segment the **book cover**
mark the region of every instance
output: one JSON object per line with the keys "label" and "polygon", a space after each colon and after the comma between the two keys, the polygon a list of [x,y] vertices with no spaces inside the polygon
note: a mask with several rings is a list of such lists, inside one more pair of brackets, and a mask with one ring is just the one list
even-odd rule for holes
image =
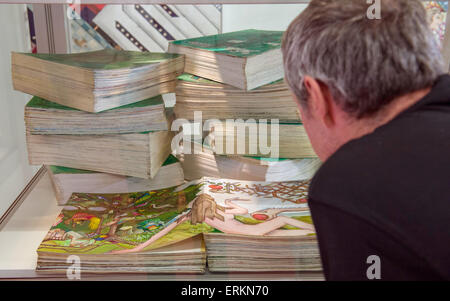
{"label": "book cover", "polygon": [[231,56],[244,58],[258,55],[281,47],[281,42],[283,31],[271,31],[248,29],[234,32],[188,39],[170,42],[176,45],[193,48],[197,48],[217,53]]}
{"label": "book cover", "polygon": [[[54,165],[50,165],[49,167],[52,173],[56,175],[57,174],[87,174],[100,173],[100,172],[88,170],[79,169],[61,166]],[[177,158],[172,155],[169,155],[165,162],[161,166],[166,166],[180,162]]]}
{"label": "book cover", "polygon": [[[183,81],[200,84],[207,84],[219,86],[225,86],[222,83],[211,80],[188,73],[184,73],[177,77],[178,80]],[[274,81],[264,86],[266,86],[273,85],[283,83],[285,79],[280,79],[275,81]],[[248,92],[246,91],[238,90],[240,91],[238,92]],[[258,91],[258,89],[254,89],[253,91]],[[252,91],[247,91],[251,94]]]}
{"label": "book cover", "polygon": [[[66,106],[53,102],[47,100],[39,97],[35,96],[26,104],[26,108],[34,108],[48,110],[76,111],[83,112],[85,111],[74,108]],[[97,113],[95,114],[101,114],[104,112],[109,112],[117,110],[129,109],[136,108],[154,106],[160,105],[164,105],[163,97],[160,95],[133,103],[110,109]],[[89,112],[85,112],[87,114],[92,114]]]}
{"label": "book cover", "polygon": [[41,53],[37,54],[31,53],[21,53],[21,54],[56,63],[82,68],[93,70],[103,70],[126,69],[130,69],[152,64],[156,64],[167,60],[179,57],[179,55],[166,53],[150,52],[127,51],[111,49],[106,49],[102,50],[82,53],[66,54],[47,54]]}
{"label": "book cover", "polygon": [[[153,131],[168,130],[173,115],[171,110],[165,110],[164,101],[161,95],[150,98],[97,112],[87,112],[35,96],[26,104],[24,117],[26,130],[32,134],[63,134],[86,135],[93,134],[98,135],[109,134],[132,133],[147,131]],[[84,98],[79,96],[80,101]]]}

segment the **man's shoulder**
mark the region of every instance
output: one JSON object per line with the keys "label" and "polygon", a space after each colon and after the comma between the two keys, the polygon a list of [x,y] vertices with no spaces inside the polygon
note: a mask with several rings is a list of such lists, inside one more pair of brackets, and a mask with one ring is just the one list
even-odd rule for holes
{"label": "man's shoulder", "polygon": [[344,145],[324,163],[312,180],[310,191],[310,197],[316,201],[329,202],[335,206],[346,206],[350,203],[364,203],[364,206],[370,206],[371,200],[375,200],[378,205],[387,200],[391,201],[396,197],[415,197],[420,191],[430,193],[422,198],[433,198],[433,191],[450,192],[448,186],[450,179],[450,138],[450,112],[444,115],[431,112],[416,112],[400,117],[389,123],[377,129],[373,133],[351,141]]}
{"label": "man's shoulder", "polygon": [[[364,145],[355,141],[351,141],[342,147],[326,161],[323,164],[312,179],[309,192],[310,199],[329,205],[340,207],[348,205],[348,200],[350,196],[354,195],[354,190],[373,176],[371,165],[373,164],[373,150],[368,153],[364,151]],[[341,200],[345,200],[345,202],[341,204]]]}

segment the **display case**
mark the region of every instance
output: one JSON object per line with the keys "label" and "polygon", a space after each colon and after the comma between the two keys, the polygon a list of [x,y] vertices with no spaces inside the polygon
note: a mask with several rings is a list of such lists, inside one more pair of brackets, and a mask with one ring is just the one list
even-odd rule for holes
{"label": "display case", "polygon": [[[285,30],[290,22],[304,9],[309,1],[305,0],[286,0],[280,1],[204,0],[190,1],[186,0],[160,1],[93,0],[73,1],[69,7],[67,0],[52,0],[8,1],[0,0],[0,17],[2,21],[2,42],[0,48],[1,71],[0,76],[0,170],[0,264],[0,279],[66,279],[66,275],[44,275],[35,272],[37,255],[36,249],[61,210],[57,205],[49,176],[44,167],[28,165],[23,120],[23,107],[30,97],[12,90],[10,67],[10,51],[28,52],[35,51],[45,53],[74,53],[109,48],[117,48],[131,50],[166,51],[169,40],[184,38],[194,33],[198,35],[208,35],[252,28],[272,30]],[[83,276],[83,279],[191,280],[323,280],[322,272],[250,273],[207,273],[198,275],[178,274],[124,274]],[[442,5],[430,5],[430,18],[436,38],[440,40],[446,65],[450,67],[450,14],[446,12],[449,1],[433,1]]]}

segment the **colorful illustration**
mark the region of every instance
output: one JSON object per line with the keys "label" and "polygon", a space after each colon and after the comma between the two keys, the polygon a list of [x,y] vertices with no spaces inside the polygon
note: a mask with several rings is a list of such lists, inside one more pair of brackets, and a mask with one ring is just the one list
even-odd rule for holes
{"label": "colorful illustration", "polygon": [[[193,184],[178,191],[175,187],[153,191],[117,194],[98,194],[74,193],[62,211],[39,247],[37,252],[48,252],[78,254],[101,254],[116,250],[133,248],[152,237],[163,229],[175,222],[179,225],[180,217],[189,212],[188,203],[194,199],[200,190],[201,184]],[[186,226],[182,226],[172,233],[147,249],[162,247],[194,236],[204,231],[199,227],[192,227],[186,232]]]}
{"label": "colorful illustration", "polygon": [[309,181],[285,182],[281,183],[277,182],[270,183],[266,182],[252,182],[206,178],[199,180],[203,187],[194,200],[188,206],[191,210],[184,215],[179,217],[177,221],[171,224],[153,236],[147,241],[131,249],[118,250],[111,253],[120,253],[141,252],[174,229],[181,223],[186,223],[191,226],[201,226],[208,232],[219,232],[227,234],[234,234],[264,236],[299,236],[315,234],[306,200]]}
{"label": "colorful illustration", "polygon": [[207,178],[203,178],[180,186],[160,190],[123,194],[96,194],[74,193],[39,247],[38,252],[50,252],[72,254],[101,254],[105,253],[116,254],[146,251],[175,243],[202,233],[214,232],[219,233],[264,236],[302,236],[315,234],[306,200],[309,181],[281,182],[252,182]]}
{"label": "colorful illustration", "polygon": [[240,31],[234,32],[188,39],[184,40],[179,40],[170,42],[174,44],[188,47],[197,48],[224,54],[239,57],[249,57],[261,54],[267,51],[281,48],[281,39],[284,31],[267,31],[261,30],[249,29]]}

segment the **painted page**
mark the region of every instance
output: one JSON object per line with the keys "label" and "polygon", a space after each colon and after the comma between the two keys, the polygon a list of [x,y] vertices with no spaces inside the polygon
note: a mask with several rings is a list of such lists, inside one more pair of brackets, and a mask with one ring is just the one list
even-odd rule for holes
{"label": "painted page", "polygon": [[288,236],[311,235],[315,234],[307,202],[308,181],[276,182],[258,182],[231,180],[208,178],[203,178],[203,184],[202,193],[192,202],[191,215],[191,222],[194,224],[202,222],[215,229],[215,232],[222,232],[228,234],[238,234],[256,236]]}
{"label": "painted page", "polygon": [[148,251],[175,243],[202,233],[213,233],[236,234],[255,236],[302,236],[315,234],[306,200],[309,181],[277,182],[257,182],[207,178],[203,178],[175,187],[153,191],[119,194],[90,194],[74,193],[40,246],[37,252],[48,252],[72,254],[102,254],[107,253],[116,254]]}
{"label": "painted page", "polygon": [[122,250],[136,249],[140,251],[158,248],[172,244],[194,236],[203,232],[202,224],[191,228],[189,223],[184,222],[184,218],[191,210],[186,206],[196,197],[202,185],[194,183],[179,189],[175,187],[152,191],[131,193],[111,194],[74,193],[59,215],[55,222],[39,247],[37,252],[45,252],[69,254],[94,254],[115,253]]}
{"label": "painted page", "polygon": [[[181,186],[177,190],[181,191],[187,186],[198,184],[201,188],[194,199],[187,205],[189,212],[177,220],[179,225],[173,231],[191,231],[204,233],[235,234],[257,237],[272,236],[272,237],[303,236],[315,235],[315,233],[306,199],[309,184],[309,180],[286,182],[263,182],[208,178],[205,177],[199,180],[190,182]],[[144,251],[155,243],[151,240],[163,233],[161,231],[158,235],[132,249],[119,251],[115,253],[123,253]]]}

